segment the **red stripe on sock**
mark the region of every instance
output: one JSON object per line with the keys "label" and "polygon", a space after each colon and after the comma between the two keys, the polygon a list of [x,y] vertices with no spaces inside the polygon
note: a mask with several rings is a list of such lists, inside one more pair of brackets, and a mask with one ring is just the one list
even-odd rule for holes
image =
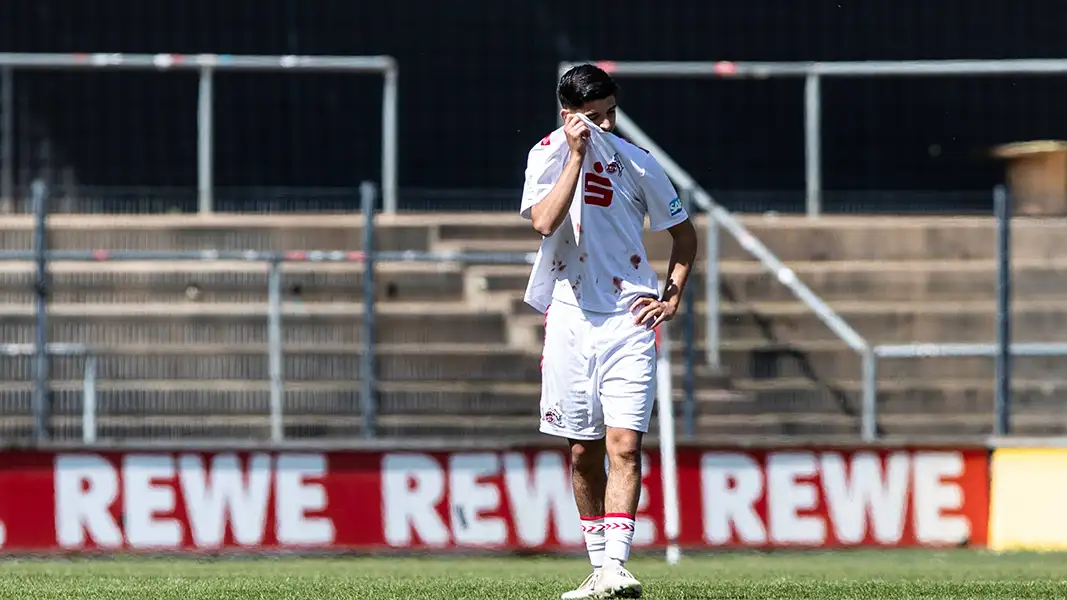
{"label": "red stripe on sock", "polygon": [[599,520],[605,518],[602,516],[580,516],[581,521],[590,521]]}
{"label": "red stripe on sock", "polygon": [[635,519],[635,515],[626,513],[608,513],[603,517],[608,518],[625,518],[633,520]]}

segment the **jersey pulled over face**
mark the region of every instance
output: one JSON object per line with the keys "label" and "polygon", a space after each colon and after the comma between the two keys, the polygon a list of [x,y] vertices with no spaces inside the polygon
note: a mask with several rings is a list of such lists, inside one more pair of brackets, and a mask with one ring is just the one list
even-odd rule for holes
{"label": "jersey pulled over face", "polygon": [[[657,274],[649,264],[643,242],[644,221],[647,214],[651,231],[661,231],[685,221],[688,217],[672,184],[659,164],[648,152],[611,133],[594,132],[607,137],[614,154],[610,157],[593,151],[592,144],[586,154],[575,202],[583,202],[578,242],[569,218],[552,235],[564,238],[552,246],[551,271],[555,279],[551,301],[579,307],[590,312],[611,313],[627,311],[633,301],[642,296],[659,296]],[[522,216],[530,220],[532,207],[545,198],[561,175],[570,150],[561,127],[546,137],[529,151],[521,209]]]}

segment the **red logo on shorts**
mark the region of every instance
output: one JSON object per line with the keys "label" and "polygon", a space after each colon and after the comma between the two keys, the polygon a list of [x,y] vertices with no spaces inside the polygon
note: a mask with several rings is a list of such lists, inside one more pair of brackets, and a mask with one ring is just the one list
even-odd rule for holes
{"label": "red logo on shorts", "polygon": [[563,418],[561,413],[558,408],[553,407],[544,413],[543,418],[545,422],[558,427],[562,425]]}

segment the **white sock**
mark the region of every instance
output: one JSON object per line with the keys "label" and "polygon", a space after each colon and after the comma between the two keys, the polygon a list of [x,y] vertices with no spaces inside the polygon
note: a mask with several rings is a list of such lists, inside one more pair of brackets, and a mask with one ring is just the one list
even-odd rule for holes
{"label": "white sock", "polygon": [[622,566],[628,559],[635,529],[635,520],[634,515],[623,513],[610,513],[605,516],[604,521],[606,535],[605,554],[605,563],[610,566]]}
{"label": "white sock", "polygon": [[587,517],[581,516],[582,529],[590,562],[594,569],[598,569],[603,566],[606,540],[604,518],[603,516]]}

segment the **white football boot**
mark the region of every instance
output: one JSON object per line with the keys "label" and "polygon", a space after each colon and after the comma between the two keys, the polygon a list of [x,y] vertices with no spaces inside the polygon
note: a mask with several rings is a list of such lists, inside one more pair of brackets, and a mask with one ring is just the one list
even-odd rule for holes
{"label": "white football boot", "polygon": [[640,598],[642,594],[642,584],[622,566],[605,566],[601,570],[600,575],[594,586],[594,598],[611,599],[620,598],[633,599]]}
{"label": "white football boot", "polygon": [[575,600],[595,598],[595,588],[600,576],[600,569],[595,569],[582,583],[579,587],[571,591],[566,592],[561,595],[561,600]]}

